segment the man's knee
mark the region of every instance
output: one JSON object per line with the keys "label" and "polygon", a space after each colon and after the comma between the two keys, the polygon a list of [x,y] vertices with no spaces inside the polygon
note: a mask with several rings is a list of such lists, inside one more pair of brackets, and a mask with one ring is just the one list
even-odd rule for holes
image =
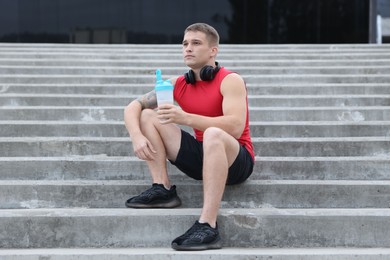
{"label": "man's knee", "polygon": [[207,145],[213,146],[219,143],[222,144],[223,144],[224,136],[225,138],[226,133],[225,131],[219,128],[215,127],[209,127],[204,131],[203,138],[203,145],[206,146],[204,145],[209,146]]}
{"label": "man's knee", "polygon": [[153,122],[153,119],[155,119],[157,115],[155,111],[151,109],[143,109],[141,113],[140,120],[140,124],[143,125]]}
{"label": "man's knee", "polygon": [[215,127],[210,127],[204,131],[203,142],[204,154],[214,153],[218,151],[217,153],[224,153],[227,157],[230,166],[237,156],[240,148],[239,142],[231,135],[222,129]]}

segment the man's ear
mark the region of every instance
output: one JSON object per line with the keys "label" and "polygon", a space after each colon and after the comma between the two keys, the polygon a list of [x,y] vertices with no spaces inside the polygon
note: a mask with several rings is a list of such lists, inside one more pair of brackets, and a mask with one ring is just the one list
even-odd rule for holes
{"label": "man's ear", "polygon": [[211,53],[210,57],[216,57],[218,52],[218,47],[214,46],[216,47],[212,47],[211,49]]}

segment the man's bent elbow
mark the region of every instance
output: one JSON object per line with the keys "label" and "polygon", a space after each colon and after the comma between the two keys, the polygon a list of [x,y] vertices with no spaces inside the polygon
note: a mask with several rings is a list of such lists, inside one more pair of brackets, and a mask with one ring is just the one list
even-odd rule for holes
{"label": "man's bent elbow", "polygon": [[243,132],[243,129],[242,131],[239,129],[235,130],[237,129],[235,129],[232,134],[232,135],[235,139],[239,139],[241,136]]}
{"label": "man's bent elbow", "polygon": [[233,125],[230,131],[229,131],[232,136],[237,139],[239,139],[243,133],[245,127],[244,125],[242,126],[239,124],[235,124],[237,125]]}

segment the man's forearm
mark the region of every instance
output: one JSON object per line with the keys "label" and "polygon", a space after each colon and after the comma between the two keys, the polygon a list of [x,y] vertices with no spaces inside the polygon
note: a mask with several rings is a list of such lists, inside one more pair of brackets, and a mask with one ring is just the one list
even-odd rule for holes
{"label": "man's forearm", "polygon": [[132,137],[138,134],[141,134],[140,123],[140,117],[142,109],[142,107],[140,103],[136,100],[134,100],[126,107],[124,113],[124,117],[125,125],[128,131],[130,136]]}
{"label": "man's forearm", "polygon": [[239,138],[242,134],[245,122],[243,119],[233,115],[228,116],[210,117],[202,116],[194,114],[187,114],[187,121],[186,125],[197,129],[201,131],[205,131],[208,127],[217,127],[222,129],[234,137]]}

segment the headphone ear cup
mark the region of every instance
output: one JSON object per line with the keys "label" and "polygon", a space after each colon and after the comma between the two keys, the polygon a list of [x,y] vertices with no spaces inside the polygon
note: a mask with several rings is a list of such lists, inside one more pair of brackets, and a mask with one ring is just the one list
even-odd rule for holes
{"label": "headphone ear cup", "polygon": [[203,67],[200,72],[200,78],[205,81],[209,81],[213,80],[215,76],[218,72],[220,69],[219,63],[217,62],[215,62],[216,66],[215,69],[213,66],[209,66],[209,65]]}
{"label": "headphone ear cup", "polygon": [[209,81],[213,79],[214,77],[214,68],[212,66],[206,65],[208,66],[204,66],[200,71],[200,78],[205,81]]}
{"label": "headphone ear cup", "polygon": [[195,78],[194,72],[191,70],[188,71],[188,72],[184,74],[184,77],[187,84],[195,84],[196,81]]}
{"label": "headphone ear cup", "polygon": [[[205,81],[209,81],[213,80],[215,76],[218,72],[220,69],[219,63],[217,62],[215,62],[216,65],[215,69],[213,66],[207,65],[203,67],[200,71],[200,76],[201,80]],[[188,72],[184,74],[184,77],[187,84],[195,84],[196,82],[195,73],[191,70],[188,71]]]}

